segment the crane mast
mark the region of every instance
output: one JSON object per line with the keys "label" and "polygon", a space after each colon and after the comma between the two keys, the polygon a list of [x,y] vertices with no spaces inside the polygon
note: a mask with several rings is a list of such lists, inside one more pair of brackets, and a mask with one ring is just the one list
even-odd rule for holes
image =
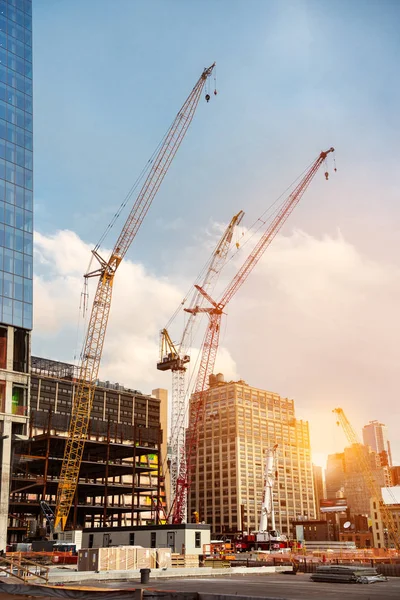
{"label": "crane mast", "polygon": [[162,144],[151,164],[148,174],[131,210],[108,260],[103,259],[95,249],[93,253],[100,265],[98,269],[86,275],[86,277],[99,277],[82,352],[78,383],[73,404],[57,493],[55,516],[55,527],[60,525],[64,530],[76,490],[92,406],[95,385],[97,380],[111,305],[113,285],[116,272],[138,231],[179,147],[190,125],[207,79],[214,69],[215,63],[203,71],[165,136]]}
{"label": "crane mast", "polygon": [[265,457],[264,490],[263,499],[260,516],[259,528],[259,532],[267,532],[268,528],[268,517],[271,521],[271,530],[275,531],[275,515],[273,501],[273,491],[276,475],[276,457],[277,445],[275,445],[271,448],[267,448],[265,452]]}
{"label": "crane mast", "polygon": [[[187,353],[193,333],[196,316],[205,299],[203,295],[196,289],[189,307],[194,310],[190,312],[179,343],[178,348],[173,343],[166,328],[161,331],[161,353],[160,360],[157,364],[157,370],[172,370],[172,399],[170,451],[170,468],[171,486],[170,503],[175,496],[180,461],[185,447],[186,409],[186,386],[185,382],[186,364],[190,361],[190,357]],[[231,220],[213,253],[202,284],[202,289],[212,291],[226,260],[233,236],[234,230],[241,222],[244,215],[243,211],[239,211]]]}
{"label": "crane mast", "polygon": [[189,426],[187,432],[185,454],[181,459],[177,484],[177,489],[173,504],[171,507],[173,523],[184,523],[187,494],[190,484],[192,461],[193,454],[198,444],[198,425],[204,414],[204,408],[208,385],[209,377],[213,372],[219,343],[220,328],[222,315],[226,306],[245,281],[292,212],[321,166],[325,161],[329,153],[334,152],[332,146],[329,150],[321,152],[317,158],[292,192],[283,203],[277,214],[267,228],[254,248],[224,292],[218,304],[199,286],[195,286],[211,306],[185,310],[208,313],[209,323],[201,351],[200,365],[190,406]]}
{"label": "crane mast", "polygon": [[381,490],[373,476],[370,465],[366,457],[363,446],[360,442],[356,433],[342,408],[336,408],[332,410],[337,416],[338,422],[342,427],[348,441],[355,452],[357,460],[370,494],[378,503],[384,525],[387,528],[389,537],[391,538],[396,549],[400,551],[400,533],[398,530],[392,513],[385,503],[382,497]]}

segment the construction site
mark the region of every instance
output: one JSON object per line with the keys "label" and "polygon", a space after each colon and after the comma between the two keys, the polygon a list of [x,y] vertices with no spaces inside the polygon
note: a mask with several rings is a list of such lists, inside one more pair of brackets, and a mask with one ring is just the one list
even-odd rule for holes
{"label": "construction site", "polygon": [[[160,410],[161,400],[121,386],[98,382],[94,394],[92,414],[90,419],[74,498],[67,525],[68,529],[82,529],[86,527],[109,527],[127,525],[141,525],[149,522],[158,523],[161,513],[160,508],[165,501],[164,483],[160,471],[163,434],[161,429]],[[31,363],[31,378],[30,411],[27,440],[16,442],[14,449],[10,501],[10,519],[8,529],[8,544],[20,542],[35,535],[35,529],[46,516],[40,507],[43,501],[54,510],[56,503],[57,489],[66,442],[72,403],[77,384],[76,369],[71,365],[32,356]]]}
{"label": "construction site", "polygon": [[[20,240],[27,255],[18,262],[22,249],[3,247],[14,268],[11,287],[20,298],[13,298],[8,318],[6,299],[0,331],[0,453],[2,476],[0,491],[0,588],[0,599],[26,596],[69,598],[169,598],[196,599],[268,597],[302,598],[339,597],[337,582],[348,598],[363,596],[352,584],[368,584],[368,598],[397,598],[400,593],[400,487],[389,444],[383,438],[384,425],[373,420],[364,428],[369,441],[361,440],[343,407],[329,407],[333,421],[324,425],[327,432],[338,427],[348,446],[340,453],[329,455],[328,491],[321,470],[313,464],[309,422],[299,417],[293,399],[218,372],[221,349],[228,324],[226,314],[293,213],[314,185],[321,197],[337,172],[334,146],[323,146],[294,180],[275,200],[268,199],[255,222],[244,225],[246,214],[238,208],[229,215],[199,273],[168,322],[160,325],[159,354],[152,357],[154,374],[164,374],[165,386],[143,391],[101,379],[109,325],[115,313],[112,288],[129,251],[197,113],[201,101],[210,108],[218,98],[215,61],[201,71],[170,126],[92,250],[81,296],[83,335],[77,327],[77,339],[82,345],[79,357],[67,362],[31,354],[32,239],[26,222],[21,228]],[[31,65],[31,2],[7,0],[0,9],[10,39],[22,35],[25,58]],[[25,175],[23,197],[29,201],[32,183]],[[23,160],[31,160],[31,149],[23,148]],[[30,100],[20,97],[28,115]],[[31,83],[24,88],[24,95],[32,96]],[[109,234],[114,235],[111,245],[104,241]],[[113,356],[115,369],[121,356]]]}
{"label": "construction site", "polygon": [[[176,315],[161,332],[158,371],[172,371],[171,425],[168,429],[168,393],[158,388],[149,395],[98,379],[111,304],[113,280],[188,128],[215,64],[204,70],[176,118],[159,149],[108,260],[102,258],[97,247],[92,253],[100,266],[84,275],[98,280],[79,366],[32,356],[26,407],[26,434],[14,439],[11,461],[7,552],[1,567],[5,573],[29,583],[39,579],[45,585],[103,578],[98,573],[111,573],[114,579],[140,577],[142,585],[164,571],[217,575],[219,570],[258,572],[304,572],[323,562],[314,581],[385,582],[385,564],[394,565],[390,574],[395,574],[399,547],[398,524],[387,504],[382,501],[379,481],[375,481],[356,434],[341,408],[334,411],[355,453],[355,459],[388,535],[383,555],[379,550],[358,550],[352,543],[331,538],[327,522],[325,541],[307,535],[322,514],[317,512],[308,423],[295,419],[294,402],[273,393],[248,386],[244,380],[225,382],[222,374],[214,375],[222,320],[226,307],[248,278],[320,170],[329,180],[328,161],[335,148],[321,152],[271,214],[259,223],[258,239],[217,301],[213,299],[220,273],[231,255],[242,249],[234,233],[245,213],[235,213],[194,286],[190,301],[182,308],[187,318],[176,343],[171,333]],[[193,336],[203,314],[208,318],[193,386],[186,379]],[[331,528],[343,527],[344,501],[331,509],[336,515]],[[61,575],[51,566],[60,563],[70,567]],[[359,572],[345,565],[357,560]]]}

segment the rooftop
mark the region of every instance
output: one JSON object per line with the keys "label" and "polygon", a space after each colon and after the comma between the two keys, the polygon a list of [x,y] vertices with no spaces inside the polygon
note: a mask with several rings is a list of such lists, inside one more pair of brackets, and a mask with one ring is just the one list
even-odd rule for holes
{"label": "rooftop", "polygon": [[[35,356],[31,356],[31,373],[35,375],[71,381],[75,381],[79,379],[79,367],[73,364]],[[105,381],[97,380],[96,385],[103,388],[134,393],[144,395],[141,391],[134,389],[128,388],[119,383],[113,383],[109,381]]]}

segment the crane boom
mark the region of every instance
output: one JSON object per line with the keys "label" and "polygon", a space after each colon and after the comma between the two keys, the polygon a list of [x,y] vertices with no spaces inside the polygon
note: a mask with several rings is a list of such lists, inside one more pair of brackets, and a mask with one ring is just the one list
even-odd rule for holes
{"label": "crane boom", "polygon": [[[196,317],[205,299],[204,294],[199,292],[199,285],[196,289],[189,308],[185,310],[189,313],[189,317],[184,328],[178,348],[173,343],[167,330],[163,329],[161,333],[161,356],[157,368],[164,371],[172,370],[172,399],[171,420],[172,424],[170,442],[170,472],[171,480],[170,501],[175,497],[180,460],[185,448],[186,408],[185,364],[190,361],[190,357],[187,353],[190,339],[192,338]],[[234,232],[235,227],[239,225],[244,215],[243,211],[239,211],[231,220],[214,251],[209,261],[207,270],[203,279],[202,288],[211,292],[225,263]]]}
{"label": "crane boom", "polygon": [[206,81],[214,69],[215,63],[203,71],[167,133],[160,148],[153,161],[149,172],[124,225],[108,261],[103,260],[96,251],[92,251],[100,264],[99,269],[87,275],[99,277],[81,358],[78,384],[72,410],[57,494],[55,517],[55,528],[59,525],[64,529],[76,490],[91,411],[95,386],[98,375],[111,304],[114,278],[117,269],[138,231],[148,210],[191,123]]}
{"label": "crane boom", "polygon": [[363,447],[356,433],[342,408],[336,408],[332,411],[337,415],[339,425],[340,423],[348,440],[355,452],[358,463],[371,496],[378,502],[379,508],[382,515],[382,519],[388,531],[388,534],[392,540],[396,549],[400,551],[400,533],[397,529],[396,523],[390,510],[385,503],[382,497],[381,490],[373,476],[370,465],[367,460]]}
{"label": "crane boom", "polygon": [[328,150],[320,153],[294,190],[283,203],[278,213],[261,237],[257,244],[224,292],[219,303],[214,302],[207,293],[199,288],[200,292],[209,300],[211,307],[200,309],[207,312],[209,317],[209,323],[201,351],[200,365],[191,402],[189,424],[186,440],[186,455],[182,457],[177,482],[177,489],[173,504],[171,507],[173,523],[182,523],[185,518],[185,509],[187,493],[190,486],[191,467],[192,457],[198,442],[198,424],[204,413],[204,403],[207,391],[209,377],[213,372],[218,349],[221,319],[225,307],[247,278],[262,256],[269,245],[290,215],[326,158],[335,149],[331,148]]}
{"label": "crane boom", "polygon": [[[240,224],[245,213],[242,210],[235,214],[232,218],[217,246],[214,252],[201,288],[204,292],[213,293],[213,287],[225,263],[235,228]],[[195,318],[205,299],[204,294],[199,290],[198,286],[195,286],[196,290],[188,309],[184,309],[190,314],[183,332],[180,344],[181,353],[187,349],[189,340],[192,334],[193,326]]]}
{"label": "crane boom", "polygon": [[224,293],[219,303],[220,306],[226,306],[242,285],[275,237],[297,205],[320,167],[326,159],[329,153],[335,152],[332,146],[329,150],[321,152],[319,156],[283,204],[277,214],[271,222],[268,227],[251,253],[241,267]]}

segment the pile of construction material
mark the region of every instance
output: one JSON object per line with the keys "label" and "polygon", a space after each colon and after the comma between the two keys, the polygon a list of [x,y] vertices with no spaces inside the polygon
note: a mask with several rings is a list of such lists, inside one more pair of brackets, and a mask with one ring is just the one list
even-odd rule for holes
{"label": "pile of construction material", "polygon": [[369,567],[338,565],[325,565],[317,567],[317,572],[310,576],[312,580],[318,582],[354,583],[373,583],[382,581],[386,581],[386,577],[379,574],[375,568]]}
{"label": "pile of construction material", "polygon": [[171,550],[166,548],[153,549],[145,548],[138,546],[118,546],[114,547],[81,549],[78,553],[78,571],[112,571],[142,569],[153,569],[158,568],[164,569],[172,567],[172,559]]}
{"label": "pile of construction material", "polygon": [[199,567],[199,556],[197,555],[185,554],[185,555],[174,553],[172,555],[172,568],[194,568]]}

